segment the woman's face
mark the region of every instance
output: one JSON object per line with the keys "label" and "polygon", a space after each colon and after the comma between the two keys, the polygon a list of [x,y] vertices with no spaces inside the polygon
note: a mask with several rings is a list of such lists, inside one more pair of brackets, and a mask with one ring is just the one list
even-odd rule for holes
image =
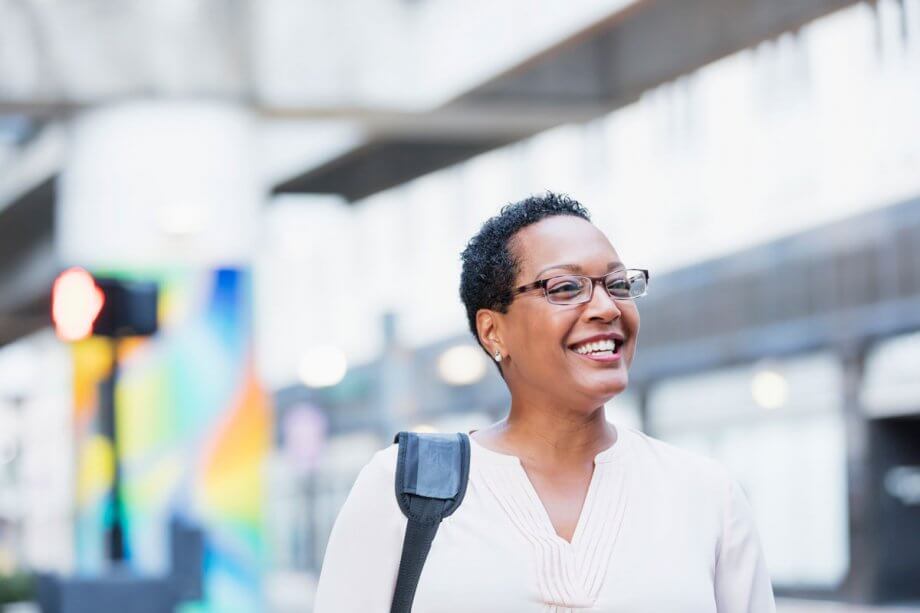
{"label": "woman's face", "polygon": [[[589,302],[573,305],[549,304],[541,290],[534,290],[517,296],[501,319],[502,341],[510,359],[502,366],[513,393],[520,382],[527,390],[536,390],[559,399],[595,408],[623,390],[628,382],[628,369],[634,357],[639,326],[639,312],[632,300],[614,300],[598,282]],[[561,275],[576,273],[598,278],[615,269],[625,267],[606,236],[591,223],[575,216],[553,216],[526,227],[515,235],[511,247],[520,260],[520,271],[514,287]],[[574,348],[587,339],[602,334],[621,335],[623,342],[617,351],[619,358],[588,357],[577,352]]]}

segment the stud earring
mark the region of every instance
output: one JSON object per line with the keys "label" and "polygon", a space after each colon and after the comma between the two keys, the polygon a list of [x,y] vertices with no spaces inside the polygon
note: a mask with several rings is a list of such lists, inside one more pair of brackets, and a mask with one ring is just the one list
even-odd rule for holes
{"label": "stud earring", "polygon": [[502,358],[502,356],[500,350],[497,350],[494,355],[494,358],[496,362],[501,362]]}

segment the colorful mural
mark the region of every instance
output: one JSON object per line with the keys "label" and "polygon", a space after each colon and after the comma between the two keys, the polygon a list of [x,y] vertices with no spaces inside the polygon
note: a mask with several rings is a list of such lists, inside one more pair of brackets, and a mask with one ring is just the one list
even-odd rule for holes
{"label": "colorful mural", "polygon": [[[169,571],[168,528],[170,518],[177,515],[204,525],[207,534],[205,602],[185,606],[182,611],[262,611],[260,579],[265,559],[262,536],[263,464],[270,442],[271,412],[267,398],[256,377],[253,359],[250,272],[225,268],[209,272],[170,272],[142,277],[160,281],[160,332],[148,339],[123,339],[119,346],[119,381],[116,391],[118,436],[122,468],[128,563],[132,570],[148,574]],[[105,568],[105,533],[108,511],[106,493],[112,481],[112,445],[98,433],[99,383],[110,373],[111,345],[107,339],[92,338],[74,344],[76,421],[78,442],[77,533],[78,570],[92,574]],[[142,276],[105,273],[123,278]]]}

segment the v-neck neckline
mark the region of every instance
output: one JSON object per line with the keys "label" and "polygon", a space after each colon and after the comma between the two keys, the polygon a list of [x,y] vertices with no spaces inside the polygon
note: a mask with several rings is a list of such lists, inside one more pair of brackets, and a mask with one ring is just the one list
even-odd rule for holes
{"label": "v-neck neckline", "polygon": [[548,513],[531,482],[519,458],[488,449],[471,438],[471,480],[474,473],[478,484],[491,493],[505,515],[530,547],[534,562],[534,577],[542,602],[553,607],[581,608],[594,606],[604,583],[628,504],[631,477],[629,448],[638,434],[632,430],[617,427],[618,437],[615,444],[595,456],[593,475],[570,543],[556,532]]}
{"label": "v-neck neckline", "polygon": [[520,457],[495,451],[486,447],[470,437],[471,443],[481,452],[480,457],[495,463],[504,464],[519,472],[531,505],[538,510],[543,528],[549,536],[567,550],[576,549],[579,545],[597,498],[597,492],[605,478],[604,465],[623,454],[627,445],[627,429],[615,425],[617,438],[614,444],[596,454],[593,462],[592,473],[573,533],[571,541],[567,540],[558,533],[545,503],[539,494],[524,466]]}
{"label": "v-neck neckline", "polygon": [[586,518],[590,513],[598,481],[602,479],[595,460],[592,472],[572,536],[571,542],[564,538],[557,530],[545,502],[540,496],[533,482],[522,463],[519,464],[525,480],[528,493],[534,506],[540,508],[543,522],[554,539],[558,540],[562,546],[568,549],[575,548],[579,544],[581,535]]}

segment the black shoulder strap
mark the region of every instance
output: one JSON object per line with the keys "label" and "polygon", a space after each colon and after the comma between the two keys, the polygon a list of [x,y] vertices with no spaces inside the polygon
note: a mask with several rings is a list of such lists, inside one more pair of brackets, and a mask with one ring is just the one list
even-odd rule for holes
{"label": "black shoulder strap", "polygon": [[422,434],[410,432],[400,432],[393,441],[399,444],[395,483],[396,497],[400,508],[408,519],[400,564],[390,613],[410,613],[420,575],[441,520],[450,515],[458,508],[464,497],[469,476],[470,444],[466,434]]}

